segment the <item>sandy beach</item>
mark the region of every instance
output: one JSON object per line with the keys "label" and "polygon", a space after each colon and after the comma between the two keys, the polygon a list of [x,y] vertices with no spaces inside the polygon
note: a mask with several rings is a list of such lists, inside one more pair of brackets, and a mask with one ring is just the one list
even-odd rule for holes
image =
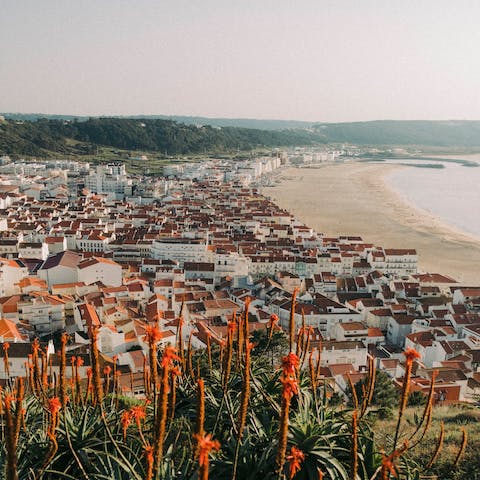
{"label": "sandy beach", "polygon": [[280,184],[263,190],[264,194],[308,225],[327,236],[348,235],[361,235],[366,242],[392,248],[416,248],[419,254],[419,271],[448,274],[465,284],[480,283],[480,241],[446,224],[427,212],[419,209],[409,203],[388,185],[385,176],[394,169],[406,167],[388,164],[346,163],[313,168],[289,168],[282,171]]}

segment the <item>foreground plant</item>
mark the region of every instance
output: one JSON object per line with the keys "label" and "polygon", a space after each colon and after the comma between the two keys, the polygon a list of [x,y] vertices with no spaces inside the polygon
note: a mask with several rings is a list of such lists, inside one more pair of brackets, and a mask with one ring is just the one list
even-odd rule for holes
{"label": "foreground plant", "polygon": [[[380,446],[375,435],[375,407],[372,403],[377,379],[373,358],[369,358],[366,378],[351,408],[330,407],[328,386],[320,374],[320,359],[309,348],[307,326],[298,349],[287,351],[288,337],[284,338],[280,369],[272,366],[271,346],[277,334],[271,335],[271,327],[251,338],[245,312],[229,325],[224,349],[213,343],[209,353],[192,351],[183,355],[171,346],[160,348],[156,331],[150,333],[155,366],[145,364],[144,386],[148,394],[142,398],[124,397],[118,387],[115,363],[109,371],[102,363],[92,331],[91,368],[84,379],[80,378],[78,358],[71,358],[63,380],[44,379],[47,362],[38,348],[36,358],[33,353],[27,378],[8,384],[1,393],[0,458],[7,480],[89,479],[94,480],[148,480],[198,478],[220,480],[226,478],[296,480],[366,480],[399,477],[403,480],[413,480],[434,470],[444,442],[443,425],[432,448],[428,450],[423,468],[411,461],[411,451],[422,445],[433,415],[435,377],[434,373],[422,414],[413,426],[406,420],[406,408],[410,390],[411,364],[418,355],[406,351],[406,373],[401,390],[396,426]],[[454,453],[450,455],[452,465],[463,467],[468,435],[466,429]],[[181,371],[182,358],[196,366],[193,375]],[[308,358],[307,368],[301,369],[302,359]],[[263,345],[253,350],[253,339]],[[35,369],[34,363],[41,358],[41,368]],[[68,381],[66,373],[71,370],[72,381]],[[352,383],[352,393],[358,390]],[[113,388],[105,388],[112,382]]]}

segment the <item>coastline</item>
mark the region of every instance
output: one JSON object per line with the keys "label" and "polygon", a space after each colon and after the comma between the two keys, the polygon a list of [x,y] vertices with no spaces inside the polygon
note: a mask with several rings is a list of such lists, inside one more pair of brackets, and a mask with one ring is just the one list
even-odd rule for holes
{"label": "coastline", "polygon": [[349,235],[361,235],[366,242],[390,248],[416,248],[419,255],[419,271],[442,273],[453,277],[462,283],[480,283],[480,239],[451,226],[432,214],[413,205],[388,182],[388,174],[399,168],[407,168],[399,165],[372,163],[349,162],[341,164],[329,164],[316,168],[288,168],[282,171],[279,185],[264,188],[263,193],[273,199],[279,206],[288,210],[303,222],[326,236]]}
{"label": "coastline", "polygon": [[[384,173],[382,177],[383,179],[384,187],[390,195],[396,196],[403,204],[416,212],[418,216],[422,218],[423,222],[417,227],[420,231],[425,224],[427,224],[438,229],[438,234],[443,236],[443,238],[458,241],[480,245],[480,237],[474,234],[461,229],[427,210],[420,207],[412,201],[404,194],[395,188],[389,177],[393,170]],[[410,168],[398,165],[399,168]]]}

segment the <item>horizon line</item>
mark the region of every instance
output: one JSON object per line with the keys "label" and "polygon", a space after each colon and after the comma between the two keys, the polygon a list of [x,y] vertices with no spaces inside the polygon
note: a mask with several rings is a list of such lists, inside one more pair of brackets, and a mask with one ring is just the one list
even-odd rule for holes
{"label": "horizon line", "polygon": [[49,116],[63,117],[84,118],[128,118],[167,117],[203,118],[209,120],[223,120],[279,122],[293,122],[309,124],[332,124],[355,123],[392,122],[479,122],[480,119],[463,119],[459,118],[437,119],[408,119],[380,118],[369,120],[324,121],[318,120],[312,121],[295,119],[273,118],[239,117],[197,115],[189,114],[161,114],[163,113],[149,114],[142,113],[136,114],[84,114],[56,113],[32,112],[0,112],[1,116],[16,115]]}

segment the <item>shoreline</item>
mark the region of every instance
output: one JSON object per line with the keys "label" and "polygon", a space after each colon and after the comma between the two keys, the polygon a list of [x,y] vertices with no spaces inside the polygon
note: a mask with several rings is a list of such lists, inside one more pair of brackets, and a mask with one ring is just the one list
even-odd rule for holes
{"label": "shoreline", "polygon": [[[404,194],[395,188],[395,187],[388,177],[393,172],[393,168],[390,172],[385,172],[383,175],[384,188],[389,191],[389,194],[398,197],[399,201],[411,209],[416,211],[419,216],[423,217],[424,220],[428,220],[429,224],[435,227],[445,238],[465,242],[478,243],[480,246],[480,237],[450,223],[446,220],[417,205]],[[398,169],[409,168],[404,166],[398,165]]]}
{"label": "shoreline", "polygon": [[389,183],[387,176],[396,169],[405,167],[393,164],[349,162],[340,164],[327,164],[318,168],[287,168],[280,173],[278,186],[262,188],[263,193],[307,225],[326,236],[359,235],[367,242],[388,248],[415,248],[419,255],[418,270],[422,271],[450,275],[461,283],[480,283],[480,272],[476,266],[480,264],[480,239],[461,230],[411,203]]}

